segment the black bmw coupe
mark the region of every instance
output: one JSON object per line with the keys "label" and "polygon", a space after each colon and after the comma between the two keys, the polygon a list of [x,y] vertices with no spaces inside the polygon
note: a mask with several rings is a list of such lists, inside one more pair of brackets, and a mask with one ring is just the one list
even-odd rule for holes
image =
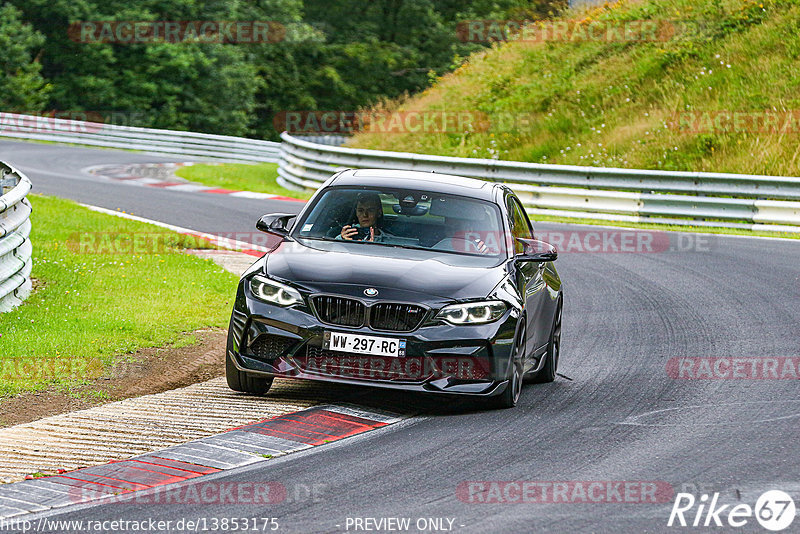
{"label": "black bmw coupe", "polygon": [[484,397],[491,407],[515,407],[524,382],[553,382],[560,356],[563,287],[553,263],[558,254],[550,244],[535,240],[533,228],[517,196],[504,184],[427,172],[375,170],[345,170],[329,178],[298,215],[267,214],[258,221],[257,228],[282,238],[276,247],[256,262],[240,279],[230,324],[226,355],[227,384],[234,390],[254,394],[266,394],[276,376],[378,386],[412,391]]}

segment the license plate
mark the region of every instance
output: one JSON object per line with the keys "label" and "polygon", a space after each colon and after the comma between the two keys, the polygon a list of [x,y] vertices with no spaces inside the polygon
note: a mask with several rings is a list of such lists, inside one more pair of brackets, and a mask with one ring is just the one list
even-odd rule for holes
{"label": "license plate", "polygon": [[405,355],[406,343],[405,339],[368,336],[355,334],[333,332],[325,331],[323,341],[323,349],[350,353],[397,357]]}

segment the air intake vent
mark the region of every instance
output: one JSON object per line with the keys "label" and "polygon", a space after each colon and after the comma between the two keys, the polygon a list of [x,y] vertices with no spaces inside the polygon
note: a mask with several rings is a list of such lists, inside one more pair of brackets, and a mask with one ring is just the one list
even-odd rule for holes
{"label": "air intake vent", "polygon": [[351,327],[359,327],[363,326],[365,322],[366,310],[364,304],[356,300],[342,297],[326,296],[320,296],[313,299],[314,306],[321,321],[330,324]]}
{"label": "air intake vent", "polygon": [[378,330],[402,332],[407,332],[415,330],[420,324],[424,318],[426,313],[425,309],[419,306],[407,304],[391,303],[380,303],[371,307],[370,312],[370,325],[373,329]]}
{"label": "air intake vent", "polygon": [[254,342],[250,346],[250,352],[259,359],[264,360],[271,360],[282,356],[295,342],[295,340],[283,336],[263,334],[258,336]]}

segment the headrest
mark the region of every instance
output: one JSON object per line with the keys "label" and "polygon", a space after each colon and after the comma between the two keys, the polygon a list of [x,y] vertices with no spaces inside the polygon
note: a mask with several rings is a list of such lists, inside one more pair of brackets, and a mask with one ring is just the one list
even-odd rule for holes
{"label": "headrest", "polygon": [[456,198],[434,198],[431,203],[429,213],[433,216],[471,220],[484,220],[487,216],[487,208],[480,203],[475,201],[468,201]]}

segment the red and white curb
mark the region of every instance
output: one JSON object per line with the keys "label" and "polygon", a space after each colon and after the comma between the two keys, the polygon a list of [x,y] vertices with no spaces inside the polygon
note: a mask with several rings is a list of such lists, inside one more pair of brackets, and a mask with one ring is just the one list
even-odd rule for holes
{"label": "red and white curb", "polygon": [[[226,470],[266,461],[270,459],[378,429],[401,421],[405,417],[397,414],[337,405],[322,405],[233,428],[226,432],[128,459],[76,470],[57,475],[0,486],[0,519],[104,499],[135,500],[134,492],[170,485]],[[272,500],[281,494],[280,488],[272,488]]]}
{"label": "red and white curb", "polygon": [[[215,246],[225,249],[232,250],[256,257],[260,257],[275,247],[264,246],[223,236],[201,232],[186,228],[154,220],[141,217],[131,214],[91,205],[79,203],[82,206],[92,211],[149,224],[170,230],[183,235],[187,235],[199,238]],[[276,244],[280,240],[275,238]]]}
{"label": "red and white curb", "polygon": [[243,198],[265,200],[275,200],[305,202],[304,200],[285,196],[265,193],[225,189],[182,181],[176,181],[175,170],[182,167],[194,164],[189,162],[187,163],[162,163],[121,165],[117,164],[105,165],[98,165],[85,168],[83,171],[93,175],[98,176],[132,185],[154,187],[174,191],[222,194]]}

